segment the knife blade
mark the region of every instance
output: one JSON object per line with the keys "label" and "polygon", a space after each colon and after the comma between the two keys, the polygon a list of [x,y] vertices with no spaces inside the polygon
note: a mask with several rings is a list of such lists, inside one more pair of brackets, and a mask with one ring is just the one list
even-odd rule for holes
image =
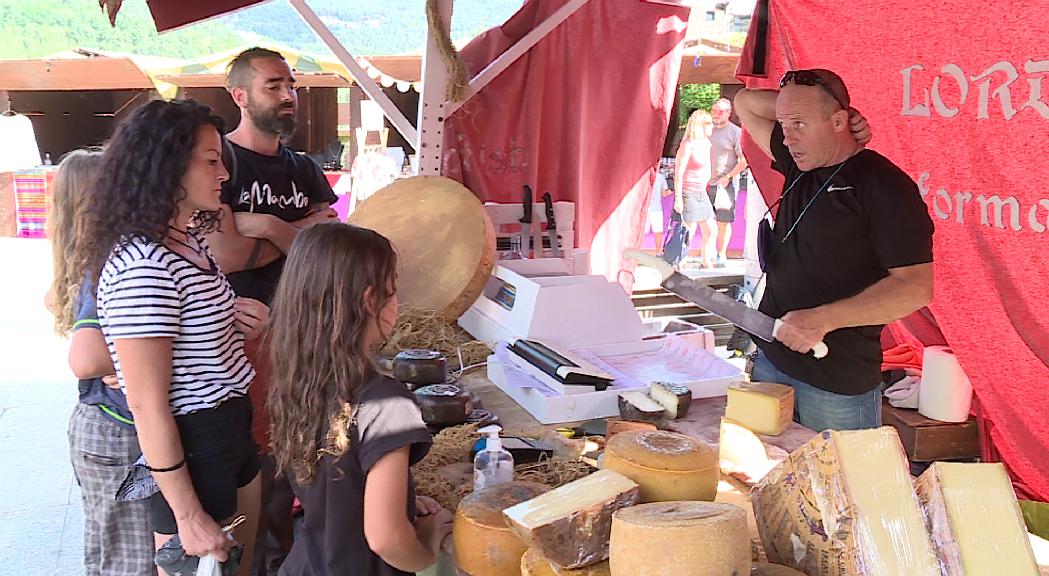
{"label": "knife blade", "polygon": [[533,192],[530,186],[526,184],[523,187],[523,217],[519,220],[522,224],[520,236],[522,257],[526,259],[531,257],[531,247],[533,231]]}
{"label": "knife blade", "polygon": [[550,193],[546,192],[543,196],[547,221],[547,232],[549,239],[552,257],[557,258],[561,258],[561,251],[558,242],[557,229],[552,198]]}
{"label": "knife blade", "polygon": [[[662,275],[661,285],[669,291],[728,321],[748,333],[767,342],[773,342],[782,324],[781,320],[773,318],[717,291],[678,272],[668,262],[652,255],[631,251],[624,254],[628,258],[635,260],[640,264],[657,269]],[[814,346],[811,352],[817,359],[825,357],[830,351],[822,340]]]}

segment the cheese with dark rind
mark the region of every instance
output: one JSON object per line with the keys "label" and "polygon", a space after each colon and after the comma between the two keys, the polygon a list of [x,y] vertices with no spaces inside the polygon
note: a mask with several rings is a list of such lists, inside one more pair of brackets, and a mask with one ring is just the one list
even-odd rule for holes
{"label": "cheese with dark rind", "polygon": [[548,486],[532,482],[516,481],[511,483],[498,484],[468,495],[460,502],[453,524],[452,536],[457,566],[471,576],[516,576],[520,575],[521,557],[528,547],[510,528],[503,514],[503,510],[524,501],[529,500],[550,490]]}
{"label": "cheese with dark rind", "polygon": [[745,511],[735,505],[709,502],[677,501],[644,504],[618,511],[613,517],[609,563],[612,576],[745,576],[750,574],[752,566],[751,546]]}
{"label": "cheese with dark rind", "polygon": [[620,417],[624,420],[639,422],[648,422],[660,427],[666,423],[666,416],[664,407],[650,397],[643,391],[628,391],[619,393],[618,404]]}
{"label": "cheese with dark rind", "polygon": [[424,422],[429,425],[442,426],[458,425],[465,422],[471,410],[471,397],[469,393],[458,386],[447,384],[437,384],[421,387],[414,392],[416,402],[419,406]]}
{"label": "cheese with dark rind", "polygon": [[678,419],[687,415],[692,399],[692,394],[691,389],[683,385],[665,382],[652,382],[649,394],[653,400],[662,405],[666,411],[666,415],[668,419]]}
{"label": "cheese with dark rind", "polygon": [[393,375],[399,381],[415,385],[424,385],[445,383],[448,377],[446,357],[439,352],[421,349],[410,349],[402,351],[396,355],[393,361]]}
{"label": "cheese with dark rind", "polygon": [[604,468],[618,472],[630,478],[640,486],[641,502],[653,502],[683,500],[697,500],[712,501],[716,498],[719,475],[718,452],[714,448],[683,434],[661,431],[630,431],[621,433],[607,441],[604,456]]}
{"label": "cheese with dark rind", "polygon": [[612,470],[602,470],[562,486],[504,511],[513,530],[550,561],[563,568],[579,568],[607,560],[612,515],[614,511],[637,504],[639,496],[638,486],[628,478]]}
{"label": "cheese with dark rind", "polygon": [[576,569],[564,569],[546,559],[538,550],[529,549],[521,559],[521,576],[610,576],[608,561]]}

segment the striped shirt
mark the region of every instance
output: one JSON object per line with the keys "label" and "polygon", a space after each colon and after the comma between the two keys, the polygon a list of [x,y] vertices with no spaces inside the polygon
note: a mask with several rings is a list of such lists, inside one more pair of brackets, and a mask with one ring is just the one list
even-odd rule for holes
{"label": "striped shirt", "polygon": [[121,387],[126,386],[120,363],[115,352],[114,341],[118,339],[147,338],[172,338],[172,373],[169,391],[169,403],[174,415],[179,416],[214,407],[229,399],[246,395],[255,372],[243,351],[244,337],[235,326],[234,293],[224,275],[219,271],[205,241],[200,239],[212,270],[203,270],[163,245],[140,239],[136,239],[115,249],[103,268],[98,285],[98,314]]}

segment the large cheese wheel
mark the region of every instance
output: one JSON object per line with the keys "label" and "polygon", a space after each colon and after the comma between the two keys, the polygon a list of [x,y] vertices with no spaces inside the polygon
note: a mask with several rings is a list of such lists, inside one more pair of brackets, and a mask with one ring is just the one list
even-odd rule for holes
{"label": "large cheese wheel", "polygon": [[521,576],[610,576],[609,566],[607,561],[581,568],[573,569],[562,568],[546,559],[538,550],[530,548],[521,559]]}
{"label": "large cheese wheel", "polygon": [[550,490],[547,486],[532,482],[516,481],[492,486],[469,495],[461,501],[455,516],[452,533],[456,562],[459,569],[470,576],[520,576],[521,556],[527,549],[527,545],[510,530],[502,510],[533,498]]}
{"label": "large cheese wheel", "polygon": [[447,320],[457,319],[474,303],[483,290],[491,274],[496,258],[495,231],[480,200],[460,183],[447,178],[432,176],[422,176],[397,180],[378,191],[358,206],[348,218],[349,223],[377,231],[391,241],[398,254],[397,294],[400,303],[436,311]]}
{"label": "large cheese wheel", "polygon": [[620,510],[613,514],[609,559],[611,576],[744,576],[750,574],[752,567],[751,548],[744,510],[736,506],[721,503],[680,501],[644,504]]}
{"label": "large cheese wheel", "polygon": [[604,467],[618,472],[630,478],[640,486],[642,503],[681,500],[698,500],[713,501],[716,497],[719,472],[717,451],[703,443],[685,435],[667,431],[649,431],[641,430],[621,433],[609,440],[604,453]]}
{"label": "large cheese wheel", "polygon": [[794,569],[786,566],[775,564],[771,564],[759,562],[754,564],[751,576],[805,576],[805,574]]}

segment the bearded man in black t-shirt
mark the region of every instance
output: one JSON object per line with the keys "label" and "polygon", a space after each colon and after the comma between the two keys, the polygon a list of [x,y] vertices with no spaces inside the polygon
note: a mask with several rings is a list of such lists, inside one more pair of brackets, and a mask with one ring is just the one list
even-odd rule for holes
{"label": "bearded man in black t-shirt", "polygon": [[[784,322],[773,343],[760,342],[751,378],[788,384],[795,389],[797,421],[813,430],[874,428],[881,424],[881,330],[885,324],[904,317],[930,303],[933,293],[932,220],[913,180],[884,156],[863,147],[871,136],[865,120],[850,105],[848,90],[835,73],[819,69],[790,71],[782,78],[780,91],[742,90],[735,98],[736,109],[745,129],[786,178],[773,228],[760,244],[767,279],[760,310]],[[829,355],[819,360],[809,353],[822,340],[829,347]]]}
{"label": "bearded man in black t-shirt", "polygon": [[[297,98],[294,75],[281,53],[253,47],[241,53],[230,64],[227,76],[227,89],[241,112],[240,124],[226,136],[228,145],[224,159],[231,175],[222,192],[223,216],[219,231],[209,236],[213,252],[237,295],[250,297],[269,304],[284,266],[285,256],[298,232],[306,227],[337,218],[331,206],[337,199],[320,168],[309,158],[286,147],[282,142],[293,134],[296,126]],[[274,574],[291,547],[293,494],[286,478],[277,476],[268,443],[268,421],[265,404],[268,382],[268,345],[263,338],[258,344],[245,349],[256,369],[256,377],[249,390],[253,405],[253,433],[260,447],[262,475],[262,508],[252,570],[253,575]]]}

